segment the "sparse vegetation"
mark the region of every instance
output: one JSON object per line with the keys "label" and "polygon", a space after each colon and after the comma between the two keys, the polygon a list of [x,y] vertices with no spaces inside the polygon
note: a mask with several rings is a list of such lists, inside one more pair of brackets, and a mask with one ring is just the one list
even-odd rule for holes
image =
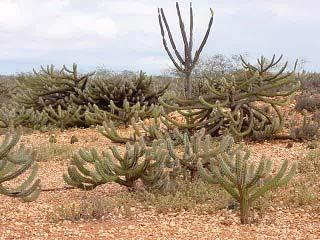
{"label": "sparse vegetation", "polygon": [[[237,224],[251,224],[249,233],[253,233],[259,223],[259,231],[268,225],[267,231],[275,226],[287,234],[289,229],[295,229],[296,222],[313,225],[318,220],[320,212],[320,131],[320,73],[296,73],[298,61],[291,67],[279,57],[273,56],[270,60],[263,56],[254,65],[240,56],[227,57],[219,54],[200,58],[207,42],[213,23],[213,12],[211,8],[209,23],[198,48],[194,50],[194,31],[193,6],[189,7],[189,25],[187,30],[179,6],[176,2],[176,8],[182,40],[181,47],[176,41],[163,8],[158,8],[158,18],[163,46],[173,65],[170,74],[152,77],[143,72],[124,71],[120,73],[99,69],[95,72],[82,73],[76,64],[58,69],[51,65],[14,76],[0,76],[0,132],[9,132],[0,137],[0,182],[1,218],[0,231],[11,236],[13,231],[5,231],[13,226],[20,227],[14,234],[40,228],[41,239],[56,233],[62,225],[63,231],[89,229],[98,233],[100,238],[123,238],[113,231],[109,236],[100,234],[100,228],[107,226],[113,229],[124,228],[128,234],[137,227],[150,231],[163,223],[167,229],[185,233],[184,238],[197,238],[194,227],[199,219],[201,229],[218,232],[222,229],[237,229],[232,233],[248,231]],[[7,196],[27,202],[35,201],[43,190],[39,200],[24,206],[16,200],[7,201]],[[20,140],[20,125],[33,132],[25,135]],[[28,151],[23,145],[15,149],[19,141],[33,149]],[[38,172],[46,187],[41,187],[38,177]],[[90,222],[97,220],[106,222],[94,225]],[[35,222],[32,227],[21,224]],[[151,234],[149,238],[158,238]],[[10,238],[18,239],[18,235]]]}
{"label": "sparse vegetation", "polygon": [[71,145],[67,144],[62,145],[60,144],[56,144],[56,142],[52,143],[47,143],[40,146],[35,146],[34,148],[37,152],[36,157],[36,161],[41,162],[46,162],[50,163],[52,161],[63,161],[65,162],[70,161],[74,153],[75,149],[75,147]]}
{"label": "sparse vegetation", "polygon": [[163,214],[174,213],[183,211],[196,211],[200,214],[206,214],[221,209],[226,208],[230,200],[228,195],[220,188],[218,186],[214,189],[208,184],[201,181],[197,181],[192,183],[188,182],[181,182],[178,188],[171,192],[165,195],[158,192],[142,191],[127,193],[121,193],[114,196],[108,196],[95,198],[87,197],[79,201],[65,204],[55,209],[55,211],[48,216],[52,219],[50,220],[57,221],[65,220],[76,221],[83,220],[87,221],[95,219],[107,219],[113,216],[122,215],[129,217],[137,215],[142,211],[147,211],[151,209],[158,213]]}

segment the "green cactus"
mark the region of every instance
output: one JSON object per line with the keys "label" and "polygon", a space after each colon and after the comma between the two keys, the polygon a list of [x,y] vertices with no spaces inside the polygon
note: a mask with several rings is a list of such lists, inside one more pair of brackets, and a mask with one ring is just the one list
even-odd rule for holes
{"label": "green cactus", "polygon": [[24,107],[20,107],[16,104],[8,104],[8,106],[2,106],[0,109],[0,128],[14,128],[20,126],[20,125],[28,127],[35,129],[43,129],[43,126],[47,123],[48,119],[47,120],[47,115],[38,111],[36,111],[32,108],[28,109]]}
{"label": "green cactus", "polygon": [[[203,129],[190,137],[187,133],[183,133],[183,148],[182,152],[179,148],[174,149],[171,138],[167,138],[166,143],[169,154],[172,158],[180,163],[181,167],[187,171],[191,180],[194,180],[198,178],[198,164],[200,160],[204,166],[208,164],[208,158],[213,157],[226,151],[230,148],[233,143],[233,139],[229,136],[224,137],[220,143],[214,143],[211,137],[208,135],[205,136],[205,129]],[[179,151],[182,154],[178,154]]]}
{"label": "green cactus", "polygon": [[[125,152],[121,157],[116,147],[110,147],[112,154],[108,152],[103,152],[101,157],[94,148],[90,151],[80,150],[78,154],[74,156],[71,162],[71,166],[68,167],[68,174],[63,175],[65,181],[70,185],[86,190],[90,190],[96,187],[96,186],[110,182],[115,182],[126,187],[130,190],[134,190],[136,187],[136,181],[142,177],[146,171],[153,156],[151,154],[151,149],[147,149],[142,139],[139,143],[132,144],[126,143]],[[89,169],[88,163],[94,166],[93,170]]]}
{"label": "green cactus", "polygon": [[[42,111],[44,107],[48,107],[50,106],[55,110],[59,105],[64,109],[66,109],[70,103],[77,99],[82,102],[81,98],[84,98],[83,92],[86,88],[89,78],[95,73],[90,73],[83,75],[78,73],[78,67],[74,63],[71,70],[64,65],[61,70],[56,70],[53,65],[45,67],[41,67],[40,71],[33,70],[34,75],[21,75],[17,80],[18,92],[16,95],[15,100],[27,108],[33,108],[36,110]],[[78,105],[80,105],[78,101]]]}
{"label": "green cactus", "polygon": [[126,137],[120,136],[116,127],[115,126],[113,121],[105,121],[102,126],[99,126],[98,129],[101,134],[109,139],[113,142],[118,143],[128,143],[126,142],[133,143],[139,140],[138,139],[135,134],[131,137]]}
{"label": "green cactus", "polygon": [[100,108],[96,105],[88,105],[87,111],[85,113],[85,117],[87,124],[92,125],[102,124],[104,122],[112,120],[117,121],[123,123],[128,126],[132,119],[145,118],[151,116],[154,106],[152,105],[147,108],[145,106],[141,106],[139,102],[131,106],[129,102],[125,99],[123,102],[123,106],[121,107],[116,106],[112,100],[110,101],[109,110],[104,110]]}
{"label": "green cactus", "polygon": [[123,108],[128,103],[130,107],[136,105],[138,102],[142,108],[144,106],[147,107],[153,104],[157,104],[159,96],[162,96],[169,86],[169,84],[167,84],[163,87],[157,91],[153,91],[152,88],[153,81],[151,77],[147,77],[144,72],[140,71],[140,73],[136,76],[130,77],[126,77],[122,75],[106,76],[99,77],[90,82],[86,92],[92,101],[103,110],[107,111],[110,110],[111,100],[115,106],[119,108]]}
{"label": "green cactus", "polygon": [[177,179],[179,178],[181,171],[181,167],[180,163],[171,158],[168,153],[165,141],[161,140],[156,140],[152,142],[151,152],[153,157],[146,171],[141,178],[146,187],[150,190],[156,190],[160,191],[164,193],[172,191],[176,187]]}
{"label": "green cactus", "polygon": [[46,112],[48,119],[50,123],[58,127],[62,130],[63,130],[69,127],[78,126],[86,126],[86,123],[84,119],[84,108],[83,106],[71,105],[69,106],[64,110],[59,104],[55,110],[52,106],[53,105],[48,105],[50,106],[44,108],[44,112]]}
{"label": "green cactus", "polygon": [[[36,71],[32,74],[19,76],[17,80],[17,92],[13,100],[28,111],[32,112],[33,110],[47,116],[47,122],[42,121],[41,124],[46,125],[52,124],[62,129],[75,126],[80,127],[86,127],[103,123],[103,121],[114,120],[128,124],[131,118],[142,118],[149,117],[154,108],[154,104],[157,104],[159,96],[163,95],[164,91],[168,88],[169,84],[156,91],[153,91],[152,78],[147,76],[142,72],[134,79],[125,77],[121,75],[117,78],[109,78],[106,76],[99,79],[93,73],[83,74],[79,74],[77,65],[73,64],[72,70],[63,65],[62,70],[56,70],[53,65],[45,67],[41,67],[40,71]],[[29,124],[31,121],[22,121],[23,125]],[[0,124],[5,125],[1,123],[2,117],[0,111]],[[20,114],[19,117],[24,119],[24,115]]]}
{"label": "green cactus", "polygon": [[242,145],[235,150],[231,152],[221,154],[210,160],[209,170],[204,168],[201,162],[198,164],[200,175],[207,182],[221,185],[240,205],[240,219],[242,224],[248,224],[249,222],[250,208],[253,202],[262,196],[268,191],[283,185],[287,183],[294,175],[296,167],[294,164],[289,171],[288,168],[288,161],[284,161],[281,167],[275,175],[271,175],[272,162],[264,157],[262,157],[257,167],[254,163],[250,163],[250,152],[247,150],[242,152]]}
{"label": "green cactus", "polygon": [[[18,142],[20,138],[20,134],[17,134],[12,137],[6,135],[0,146],[0,193],[7,196],[20,198],[23,201],[33,201],[39,196],[40,192],[40,180],[35,180],[38,169],[37,163],[34,163],[34,154],[26,149],[22,146],[15,152],[12,151],[15,146]],[[16,179],[29,170],[30,168],[31,172],[27,179],[15,187],[8,187],[4,184]]]}
{"label": "green cactus", "polygon": [[190,132],[194,132],[202,128],[206,128],[206,133],[215,136],[221,136],[226,129],[237,138],[242,138],[248,136],[253,137],[270,136],[280,131],[284,124],[284,119],[278,106],[285,106],[299,87],[300,83],[295,77],[294,71],[286,73],[287,62],[276,71],[282,56],[276,60],[274,55],[269,63],[264,57],[259,58],[257,66],[254,66],[242,59],[244,69],[222,79],[208,79],[208,87],[210,94],[206,96],[200,96],[199,99],[182,99],[177,97],[173,97],[174,104],[170,104],[160,99],[161,105],[166,109],[177,112],[183,119],[183,121],[178,121],[173,118],[163,110],[160,118],[168,128],[173,128],[186,129]]}

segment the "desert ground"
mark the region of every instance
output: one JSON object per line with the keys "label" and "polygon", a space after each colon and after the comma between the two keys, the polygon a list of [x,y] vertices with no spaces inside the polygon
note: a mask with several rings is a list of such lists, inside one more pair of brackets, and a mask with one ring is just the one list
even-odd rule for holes
{"label": "desert ground", "polygon": [[[44,133],[37,132],[25,133],[20,140],[26,147],[32,147],[38,152],[37,159],[40,165],[39,176],[42,182],[42,193],[37,201],[29,203],[23,203],[16,199],[1,196],[0,239],[170,239],[320,239],[320,227],[319,174],[308,174],[298,173],[288,186],[273,191],[260,201],[260,206],[254,209],[254,221],[249,225],[241,225],[238,216],[238,211],[231,209],[217,196],[207,203],[199,196],[199,201],[194,204],[188,203],[188,199],[180,205],[175,205],[167,199],[156,199],[146,201],[130,195],[125,188],[113,183],[100,186],[91,191],[82,191],[68,187],[62,179],[62,175],[66,170],[72,154],[80,148],[89,148],[94,147],[101,151],[113,144],[93,128],[87,129],[72,129],[62,132],[58,130]],[[276,169],[283,160],[287,159],[292,163],[301,163],[308,153],[308,142],[293,142],[289,140],[272,140],[256,143],[247,143],[253,154],[253,159],[259,159],[262,153],[274,160]],[[58,142],[53,145],[47,141],[52,134],[56,136]],[[70,138],[74,134],[80,141],[70,145]],[[78,212],[87,210],[81,208],[89,208],[94,209],[83,215]],[[125,133],[131,130],[123,127],[119,130]]]}

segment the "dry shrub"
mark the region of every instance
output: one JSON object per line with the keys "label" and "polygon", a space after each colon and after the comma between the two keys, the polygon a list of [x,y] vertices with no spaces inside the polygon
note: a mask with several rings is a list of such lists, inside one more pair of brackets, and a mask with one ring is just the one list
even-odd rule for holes
{"label": "dry shrub", "polygon": [[320,173],[320,149],[318,148],[316,149],[310,150],[306,157],[300,160],[298,164],[298,168],[299,172],[303,174],[312,173]]}
{"label": "dry shrub", "polygon": [[186,210],[190,211],[195,210],[198,214],[212,212],[223,208],[227,208],[230,198],[222,188],[198,181],[200,182],[188,183],[181,183],[179,188],[169,194],[165,195],[158,192],[149,192],[145,191],[131,192],[122,192],[114,196],[98,197],[92,197],[83,199],[79,202],[67,203],[57,208],[49,216],[50,219],[56,222],[65,220],[74,221],[83,221],[105,219],[111,216],[118,216],[131,217],[142,212],[149,211],[154,211],[158,213],[164,213],[178,212]]}
{"label": "dry shrub", "polygon": [[64,144],[66,145],[61,145],[54,143],[50,143],[46,144],[42,144],[33,148],[35,149],[37,154],[36,157],[36,161],[41,162],[55,161],[59,161],[70,160],[75,151],[75,147],[74,145]]}
{"label": "dry shrub", "polygon": [[208,184],[201,181],[191,182],[193,183],[188,182],[180,183],[179,188],[169,194],[165,195],[155,192],[144,192],[138,195],[137,196],[139,200],[144,206],[155,209],[155,211],[159,213],[178,212],[184,210],[193,210],[197,209],[197,213],[204,212],[210,212],[227,207],[229,202],[230,202],[230,198],[223,189],[218,186],[213,186]]}
{"label": "dry shrub", "polygon": [[296,103],[295,108],[297,111],[301,111],[305,110],[314,112],[315,111],[319,109],[320,109],[320,94],[312,94],[314,95],[308,94],[303,94],[301,95],[296,97]]}
{"label": "dry shrub", "polygon": [[290,136],[295,139],[300,140],[313,140],[318,138],[319,136],[320,122],[314,121],[312,117],[307,116],[305,112],[303,114],[304,119],[300,126],[297,126],[297,124],[295,121],[291,121],[290,126]]}
{"label": "dry shrub", "polygon": [[97,220],[102,219],[113,211],[114,207],[113,203],[107,199],[98,198],[88,198],[84,199],[79,202],[69,203],[61,206],[56,209],[54,213],[49,217],[56,222],[62,220],[74,221],[87,220]]}

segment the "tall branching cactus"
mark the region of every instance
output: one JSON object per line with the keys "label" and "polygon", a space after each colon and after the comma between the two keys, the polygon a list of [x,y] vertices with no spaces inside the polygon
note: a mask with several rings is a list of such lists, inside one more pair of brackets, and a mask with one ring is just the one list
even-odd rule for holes
{"label": "tall branching cactus", "polygon": [[258,63],[256,67],[243,60],[243,71],[234,73],[232,76],[218,79],[208,79],[208,87],[210,94],[206,96],[200,96],[199,99],[182,99],[175,97],[173,99],[175,104],[169,104],[161,100],[160,101],[164,108],[177,111],[184,119],[184,121],[177,121],[173,119],[164,111],[162,111],[163,121],[166,125],[172,125],[181,129],[187,129],[192,132],[205,127],[207,133],[216,136],[221,136],[226,128],[231,133],[237,137],[253,136],[251,137],[271,136],[276,132],[280,131],[284,123],[283,117],[279,107],[287,104],[290,98],[299,87],[299,82],[295,77],[294,70],[286,73],[287,62],[278,69],[278,65],[283,57],[276,59],[274,55],[270,62],[267,62],[265,58],[258,59]]}
{"label": "tall branching cactus", "polygon": [[288,168],[288,161],[284,161],[281,167],[275,175],[271,175],[272,162],[264,157],[262,157],[258,165],[249,162],[250,157],[250,153],[247,149],[244,153],[241,146],[231,153],[224,153],[216,157],[211,159],[209,170],[204,168],[201,163],[198,164],[201,177],[206,181],[213,184],[220,184],[240,205],[240,219],[242,224],[246,224],[249,223],[250,212],[250,208],[253,202],[270,190],[286,184],[294,176],[296,167],[294,164],[289,171]]}
{"label": "tall branching cactus", "polygon": [[[13,149],[18,142],[20,137],[18,134],[12,137],[6,135],[0,147],[0,193],[7,196],[19,198],[23,201],[33,201],[39,196],[40,192],[40,180],[35,180],[38,169],[37,163],[34,163],[34,154],[21,146],[16,152],[13,152]],[[8,187],[6,183],[10,183],[20,177],[29,170],[32,170],[26,180],[23,181],[17,186],[13,188],[11,183]]]}
{"label": "tall branching cactus", "polygon": [[[184,47],[184,54],[181,54],[177,49],[176,44],[174,40],[168,23],[164,12],[162,8],[158,9],[158,16],[159,22],[162,38],[163,45],[169,57],[177,70],[185,75],[185,92],[187,97],[191,99],[192,90],[191,75],[193,70],[199,59],[201,53],[208,39],[213,22],[213,12],[210,8],[211,13],[211,17],[204,37],[199,47],[195,52],[193,57],[193,10],[191,2],[190,5],[190,20],[189,39],[188,39],[186,30],[185,25],[182,19],[181,13],[178,2],[176,2],[176,6],[177,14],[179,19],[179,23],[180,31],[182,36]],[[176,57],[174,57],[167,44],[166,35],[165,31],[167,32],[170,43]]]}

